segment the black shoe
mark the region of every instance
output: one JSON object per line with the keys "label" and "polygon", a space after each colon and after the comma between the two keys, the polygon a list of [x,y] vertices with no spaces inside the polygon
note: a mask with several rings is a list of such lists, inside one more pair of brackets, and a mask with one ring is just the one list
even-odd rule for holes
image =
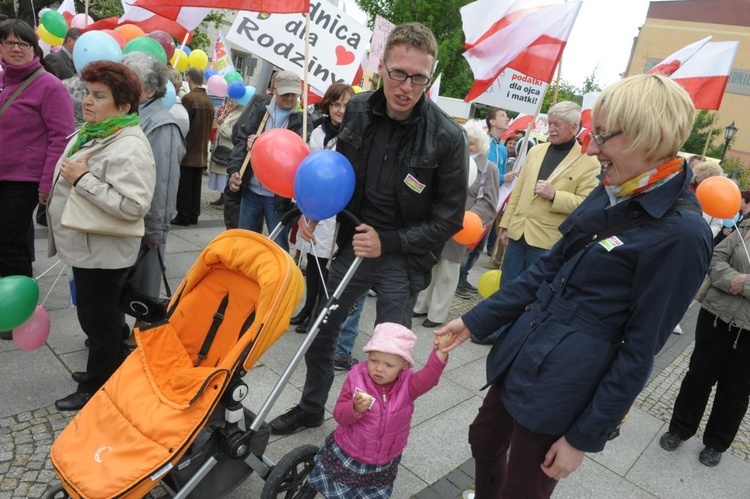
{"label": "black shoe", "polygon": [[88,372],[82,371],[75,371],[77,372],[72,372],[71,375],[72,379],[77,383],[82,383],[89,380],[89,377]]}
{"label": "black shoe", "polygon": [[290,434],[301,428],[313,428],[321,426],[324,421],[325,413],[324,409],[317,413],[310,413],[303,410],[298,404],[285,413],[275,418],[269,423],[271,428],[272,434],[279,435],[285,435]]}
{"label": "black shoe", "polygon": [[470,292],[461,286],[458,286],[455,291],[455,295],[463,299],[470,299],[471,297]]}
{"label": "black shoe", "polygon": [[79,392],[77,391],[64,398],[57,400],[55,403],[56,408],[61,411],[76,411],[81,409],[90,399],[92,395],[91,393]]}
{"label": "black shoe", "polygon": [[296,326],[308,322],[310,315],[310,313],[306,311],[302,311],[290,319],[290,325],[292,325]]}
{"label": "black shoe", "polygon": [[412,315],[413,318],[416,318],[425,317],[429,314],[425,313],[423,313],[413,312]]}
{"label": "black shoe", "polygon": [[492,345],[496,342],[496,338],[492,337],[491,335],[481,340],[477,338],[473,335],[471,335],[470,339],[473,343],[481,345]]}
{"label": "black shoe", "polygon": [[190,220],[179,216],[176,216],[170,223],[171,225],[186,226],[186,227],[190,225]]}
{"label": "black shoe", "polygon": [[467,281],[461,285],[462,288],[470,292],[471,293],[478,293],[478,288],[477,288],[472,285]]}
{"label": "black shoe", "polygon": [[355,365],[358,363],[358,360],[350,355],[336,355],[334,361],[334,371],[347,371],[351,369]]}
{"label": "black shoe", "polygon": [[425,319],[422,324],[423,327],[428,328],[435,328],[440,326],[444,323],[437,323],[432,321],[428,319]]}
{"label": "black shoe", "polygon": [[717,466],[720,462],[722,457],[722,453],[707,446],[699,453],[699,462],[704,465],[708,467],[712,467]]}
{"label": "black shoe", "polygon": [[676,450],[681,444],[683,440],[676,434],[669,431],[662,435],[659,442],[661,447],[665,450],[670,452]]}
{"label": "black shoe", "polygon": [[5,340],[12,340],[13,335],[13,331],[11,330],[7,330],[9,331],[0,331],[0,339]]}
{"label": "black shoe", "polygon": [[190,222],[191,225],[194,225],[198,224],[198,217],[191,217],[189,222]]}
{"label": "black shoe", "polygon": [[295,332],[299,334],[307,334],[308,332],[308,326],[307,322],[305,322],[295,327]]}

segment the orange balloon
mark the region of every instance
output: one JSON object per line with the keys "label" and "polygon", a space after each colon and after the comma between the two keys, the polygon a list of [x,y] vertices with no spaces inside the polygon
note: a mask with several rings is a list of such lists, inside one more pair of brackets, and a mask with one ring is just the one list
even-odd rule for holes
{"label": "orange balloon", "polygon": [[131,24],[126,24],[113,29],[118,34],[124,39],[126,43],[131,40],[137,37],[146,36],[145,32],[139,27]]}
{"label": "orange balloon", "polygon": [[476,241],[481,236],[483,228],[482,222],[479,216],[475,213],[470,211],[466,211],[464,217],[463,228],[453,236],[453,239],[460,244],[470,244]]}
{"label": "orange balloon", "polygon": [[739,188],[733,181],[728,178],[719,176],[714,176],[706,179],[701,182],[696,189],[696,195],[701,205],[702,211],[713,217],[723,219],[731,219],[739,212],[741,205],[741,194]]}

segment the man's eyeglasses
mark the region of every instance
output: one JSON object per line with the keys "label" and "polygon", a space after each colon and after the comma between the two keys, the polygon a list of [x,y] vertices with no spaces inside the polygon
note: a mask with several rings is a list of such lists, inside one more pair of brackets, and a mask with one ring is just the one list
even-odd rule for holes
{"label": "man's eyeglasses", "polygon": [[429,84],[432,78],[422,74],[408,74],[400,70],[392,70],[388,69],[388,67],[384,65],[389,76],[392,80],[400,82],[404,82],[408,79],[411,79],[411,84],[419,86],[425,86]]}
{"label": "man's eyeglasses", "polygon": [[32,45],[29,43],[21,41],[2,40],[0,43],[4,48],[12,49],[16,45],[22,50],[28,50],[32,48]]}
{"label": "man's eyeglasses", "polygon": [[621,129],[617,131],[614,131],[608,134],[597,134],[592,132],[588,134],[594,141],[598,146],[604,145],[606,141],[618,135],[623,133]]}

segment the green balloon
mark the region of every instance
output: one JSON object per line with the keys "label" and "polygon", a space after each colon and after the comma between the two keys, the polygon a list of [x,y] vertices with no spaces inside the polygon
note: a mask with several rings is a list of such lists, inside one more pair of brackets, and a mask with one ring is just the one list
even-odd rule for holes
{"label": "green balloon", "polygon": [[13,329],[27,321],[31,316],[36,308],[39,297],[39,289],[37,281],[29,277],[18,275],[12,275],[0,279],[0,330],[4,331]]}
{"label": "green balloon", "polygon": [[59,38],[64,38],[67,32],[68,28],[67,22],[62,14],[53,10],[49,10],[42,15],[42,23],[45,29],[51,34]]}
{"label": "green balloon", "polygon": [[164,64],[167,64],[167,58],[165,50],[159,42],[152,38],[147,36],[143,36],[134,38],[128,42],[123,50],[123,54],[127,54],[133,52],[140,52],[152,55],[158,60]]}
{"label": "green balloon", "polygon": [[228,85],[236,81],[242,81],[242,77],[240,73],[236,71],[229,71],[224,77]]}

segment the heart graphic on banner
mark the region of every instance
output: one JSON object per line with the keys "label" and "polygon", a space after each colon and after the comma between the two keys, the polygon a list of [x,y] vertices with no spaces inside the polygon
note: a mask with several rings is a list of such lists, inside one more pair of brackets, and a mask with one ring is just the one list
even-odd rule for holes
{"label": "heart graphic on banner", "polygon": [[355,56],[354,52],[348,51],[344,46],[340,45],[336,47],[335,51],[337,59],[337,65],[342,66],[348,65],[354,62]]}

